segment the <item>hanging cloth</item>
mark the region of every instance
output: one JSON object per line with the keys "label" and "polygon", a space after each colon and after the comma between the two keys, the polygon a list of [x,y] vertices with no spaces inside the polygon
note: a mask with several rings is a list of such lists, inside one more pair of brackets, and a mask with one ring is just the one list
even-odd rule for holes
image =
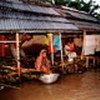
{"label": "hanging cloth", "polygon": [[49,46],[50,38],[49,36],[45,36],[44,43],[45,45]]}
{"label": "hanging cloth", "polygon": [[[91,55],[95,54],[96,47],[96,43],[95,45],[96,41],[95,36],[93,35],[86,35],[85,39],[86,45],[85,43],[84,54],[87,55]],[[92,42],[91,43],[91,41],[92,41]]]}
{"label": "hanging cloth", "polygon": [[[49,38],[50,40],[49,40],[48,53],[55,53],[56,52],[56,49],[55,46],[53,45],[53,42],[54,42],[54,35],[49,35]],[[53,50],[51,50],[51,46],[53,46]],[[53,38],[51,39],[51,38]],[[51,41],[51,40],[53,40]]]}
{"label": "hanging cloth", "polygon": [[[2,47],[2,57],[5,57],[5,44],[3,42]],[[6,40],[5,39],[5,36],[3,34],[1,37],[2,41]]]}
{"label": "hanging cloth", "polygon": [[53,46],[55,46],[56,51],[60,51],[61,50],[60,43],[61,39],[60,39],[59,35],[54,35]]}

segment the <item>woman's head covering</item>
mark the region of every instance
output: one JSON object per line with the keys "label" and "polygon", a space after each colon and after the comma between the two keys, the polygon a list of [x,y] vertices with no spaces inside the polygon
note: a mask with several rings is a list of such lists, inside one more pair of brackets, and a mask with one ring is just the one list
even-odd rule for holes
{"label": "woman's head covering", "polygon": [[44,49],[42,49],[40,53],[41,56],[42,54],[48,52]]}

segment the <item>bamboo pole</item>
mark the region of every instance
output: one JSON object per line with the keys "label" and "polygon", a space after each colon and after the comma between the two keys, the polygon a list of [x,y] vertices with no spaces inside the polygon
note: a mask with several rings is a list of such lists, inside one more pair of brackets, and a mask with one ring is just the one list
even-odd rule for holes
{"label": "bamboo pole", "polygon": [[50,34],[50,42],[51,54],[51,60],[53,66],[54,64],[54,56],[53,43],[53,34]]}
{"label": "bamboo pole", "polygon": [[[1,43],[5,44],[16,43],[16,41],[5,41],[4,40],[0,41],[0,44],[3,44]],[[20,42],[21,42],[21,41],[20,40]]]}
{"label": "bamboo pole", "polygon": [[20,55],[19,42],[19,35],[20,34],[16,33],[16,47],[17,59],[17,64],[18,74],[19,78],[21,74],[20,65]]}
{"label": "bamboo pole", "polygon": [[86,37],[86,30],[84,30],[83,33],[83,44],[81,56],[81,59],[83,59],[84,54],[85,50],[86,40],[85,41]]}
{"label": "bamboo pole", "polygon": [[63,53],[62,40],[62,35],[63,34],[59,33],[60,41],[60,45],[61,55],[61,59],[62,67],[62,71],[64,69],[63,62],[64,62]]}
{"label": "bamboo pole", "polygon": [[[21,72],[23,73],[27,72],[25,73],[30,72],[40,72],[35,69],[31,68],[30,69],[26,68],[25,68],[21,68]],[[13,71],[17,71],[17,68],[16,67],[6,66],[1,66],[1,68],[6,69],[12,70]],[[12,73],[13,73],[13,72],[12,71]]]}

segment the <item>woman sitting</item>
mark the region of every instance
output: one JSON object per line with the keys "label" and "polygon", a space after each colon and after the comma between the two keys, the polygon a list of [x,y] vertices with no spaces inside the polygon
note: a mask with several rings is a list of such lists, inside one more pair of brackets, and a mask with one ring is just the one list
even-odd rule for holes
{"label": "woman sitting", "polygon": [[40,71],[45,73],[46,74],[50,74],[51,73],[50,69],[51,67],[50,62],[47,57],[47,52],[44,48],[43,50],[41,50],[40,54],[37,58],[35,63],[35,67],[37,71]]}

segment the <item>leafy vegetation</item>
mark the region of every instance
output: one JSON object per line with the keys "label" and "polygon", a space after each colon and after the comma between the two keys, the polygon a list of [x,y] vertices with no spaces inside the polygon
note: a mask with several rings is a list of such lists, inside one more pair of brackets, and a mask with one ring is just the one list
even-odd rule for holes
{"label": "leafy vegetation", "polygon": [[99,9],[100,9],[100,5],[96,4],[97,3],[92,0],[89,0],[88,2],[85,0],[21,0],[23,1],[27,1],[27,3],[35,2],[33,3],[38,4],[45,4],[46,2],[50,2],[52,4],[58,5],[62,5],[74,8],[80,10],[84,11],[88,13],[93,16],[100,18],[100,12],[99,14],[95,11]]}
{"label": "leafy vegetation", "polygon": [[[100,5],[96,4],[95,3],[93,0],[89,0],[87,3],[86,0],[73,0],[75,1],[71,0],[53,0],[54,3],[56,4],[54,5],[66,5],[66,6],[74,8],[80,10],[87,12],[91,15],[100,17],[97,15],[100,15],[96,12],[95,11],[99,9],[100,9]],[[53,1],[52,0],[45,0],[48,1],[52,2]]]}

